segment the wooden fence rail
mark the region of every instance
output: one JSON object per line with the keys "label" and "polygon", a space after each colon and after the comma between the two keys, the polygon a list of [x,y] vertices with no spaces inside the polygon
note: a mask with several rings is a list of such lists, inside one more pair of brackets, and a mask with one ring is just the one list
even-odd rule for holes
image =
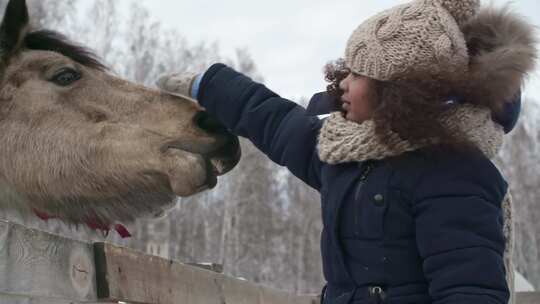
{"label": "wooden fence rail", "polygon": [[181,303],[214,304],[232,303],[237,304],[313,304],[316,298],[309,296],[298,296],[267,288],[206,269],[140,253],[133,250],[104,243],[90,244],[65,238],[12,223],[0,220],[0,304],[39,304],[116,303],[120,302],[146,304],[177,304]]}
{"label": "wooden fence rail", "polygon": [[[0,304],[41,304],[116,303],[120,302],[145,304],[318,304],[317,296],[299,296],[261,286],[198,267],[140,253],[133,250],[104,243],[91,244],[65,238],[12,223],[0,220]],[[519,293],[516,304],[540,304],[540,293]]]}

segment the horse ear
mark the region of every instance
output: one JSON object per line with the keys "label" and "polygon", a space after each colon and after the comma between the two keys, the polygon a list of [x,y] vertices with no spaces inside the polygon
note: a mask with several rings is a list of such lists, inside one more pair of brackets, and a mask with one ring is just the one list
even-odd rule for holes
{"label": "horse ear", "polygon": [[23,41],[29,26],[29,15],[25,0],[10,0],[6,8],[0,28],[0,52],[2,59],[16,51],[21,47]]}

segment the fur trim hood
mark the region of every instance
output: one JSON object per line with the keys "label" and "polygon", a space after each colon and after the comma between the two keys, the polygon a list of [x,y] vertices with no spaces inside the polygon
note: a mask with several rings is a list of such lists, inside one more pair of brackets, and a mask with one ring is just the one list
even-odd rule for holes
{"label": "fur trim hood", "polygon": [[461,81],[458,95],[462,96],[466,102],[491,108],[493,110],[499,111],[504,107],[504,103],[511,101],[513,96],[520,90],[530,72],[534,70],[537,57],[537,40],[535,36],[535,27],[527,22],[523,17],[513,12],[507,7],[499,8],[490,7],[481,9],[479,13],[463,26],[462,30],[466,40],[470,56],[469,71]]}

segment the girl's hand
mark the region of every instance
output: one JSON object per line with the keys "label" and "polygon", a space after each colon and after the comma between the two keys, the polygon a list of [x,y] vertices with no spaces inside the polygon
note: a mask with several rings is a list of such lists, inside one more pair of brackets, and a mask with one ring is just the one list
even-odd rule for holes
{"label": "girl's hand", "polygon": [[198,85],[197,90],[193,90],[195,81],[198,77],[198,73],[186,72],[183,73],[176,73],[160,76],[156,83],[156,84],[160,89],[168,93],[175,95],[180,95],[185,96],[196,99],[196,94],[198,90]]}

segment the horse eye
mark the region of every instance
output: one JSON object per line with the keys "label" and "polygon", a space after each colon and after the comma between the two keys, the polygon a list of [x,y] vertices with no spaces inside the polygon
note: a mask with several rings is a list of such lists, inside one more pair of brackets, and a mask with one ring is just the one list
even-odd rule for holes
{"label": "horse eye", "polygon": [[70,85],[80,79],[81,79],[81,74],[77,71],[73,69],[69,68],[65,68],[63,69],[62,69],[54,75],[51,81],[60,86],[66,86]]}

